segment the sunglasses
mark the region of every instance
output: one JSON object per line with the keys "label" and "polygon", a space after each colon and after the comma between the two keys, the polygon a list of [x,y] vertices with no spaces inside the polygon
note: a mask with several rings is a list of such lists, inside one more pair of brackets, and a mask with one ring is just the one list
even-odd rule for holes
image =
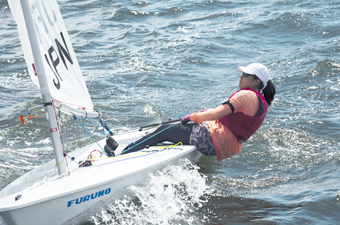
{"label": "sunglasses", "polygon": [[256,79],[254,80],[259,79],[256,75],[252,74],[248,74],[243,72],[242,75],[244,77],[246,77],[253,76],[253,78]]}
{"label": "sunglasses", "polygon": [[256,75],[244,73],[243,71],[242,75],[243,77],[256,76]]}

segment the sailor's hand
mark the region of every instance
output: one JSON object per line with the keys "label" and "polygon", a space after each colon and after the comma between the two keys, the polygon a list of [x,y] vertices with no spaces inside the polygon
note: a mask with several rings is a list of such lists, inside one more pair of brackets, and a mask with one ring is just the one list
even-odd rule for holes
{"label": "sailor's hand", "polygon": [[182,125],[183,124],[187,124],[190,120],[190,115],[192,114],[187,114],[186,116],[185,114],[181,120]]}

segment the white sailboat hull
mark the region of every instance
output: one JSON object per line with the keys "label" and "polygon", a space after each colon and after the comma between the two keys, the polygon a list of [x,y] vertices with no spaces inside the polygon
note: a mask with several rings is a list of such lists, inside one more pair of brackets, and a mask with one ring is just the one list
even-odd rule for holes
{"label": "white sailboat hull", "polygon": [[[27,191],[12,194],[6,197],[0,199],[0,214],[9,225],[34,224],[34,225],[61,224],[73,218],[103,200],[107,200],[121,189],[129,185],[137,183],[146,178],[148,173],[164,168],[165,166],[179,163],[181,159],[187,159],[194,163],[198,161],[202,154],[197,151],[195,146],[184,146],[160,150],[160,147],[155,146],[132,153],[110,158],[98,158],[97,161],[92,162],[92,166],[77,168],[79,167],[77,163],[69,161],[70,171],[77,169],[69,176],[42,184]],[[137,137],[145,135],[144,131],[136,131],[131,133],[119,135],[114,137],[120,145],[118,152],[125,146]],[[96,149],[98,150],[98,146],[94,144],[78,150],[73,154],[77,161],[86,159],[91,152]],[[15,197],[20,194],[23,196],[16,202]],[[105,140],[98,142],[104,147]]]}

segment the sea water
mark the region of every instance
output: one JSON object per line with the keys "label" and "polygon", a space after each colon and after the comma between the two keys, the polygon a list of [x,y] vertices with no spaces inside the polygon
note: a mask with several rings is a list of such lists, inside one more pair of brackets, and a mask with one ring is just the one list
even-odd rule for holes
{"label": "sea water", "polygon": [[[170,166],[161,171],[149,175],[145,182],[128,187],[104,204],[93,208],[75,218],[66,224],[279,224],[338,224],[340,220],[339,144],[340,134],[340,58],[340,1],[286,0],[262,1],[202,1],[194,0],[182,1],[174,0],[160,1],[64,0],[58,2],[88,88],[95,107],[103,113],[103,119],[114,133],[124,132],[145,125],[177,117],[182,114],[217,107],[237,89],[240,75],[236,66],[259,62],[268,67],[277,92],[263,125],[244,145],[241,153],[222,162],[217,162],[215,157],[204,157],[195,165]],[[22,175],[53,158],[53,154],[40,92],[30,80],[20,44],[16,24],[5,0],[0,1],[0,190]],[[71,118],[63,116],[61,122],[64,143],[68,151],[91,143],[91,137]],[[103,137],[99,124],[92,122],[83,122],[96,139]],[[38,117],[21,126],[19,115],[27,115],[28,108]],[[1,225],[6,223],[0,219]]]}

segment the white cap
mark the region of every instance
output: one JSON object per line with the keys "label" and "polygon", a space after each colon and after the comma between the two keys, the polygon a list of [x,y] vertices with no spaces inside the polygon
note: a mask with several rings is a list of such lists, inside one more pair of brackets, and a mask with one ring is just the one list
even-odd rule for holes
{"label": "white cap", "polygon": [[244,72],[244,73],[256,75],[262,82],[266,85],[269,79],[270,79],[270,75],[268,70],[267,67],[261,64],[257,63],[251,63],[253,64],[249,64],[247,67],[239,66],[237,68],[239,72]]}

